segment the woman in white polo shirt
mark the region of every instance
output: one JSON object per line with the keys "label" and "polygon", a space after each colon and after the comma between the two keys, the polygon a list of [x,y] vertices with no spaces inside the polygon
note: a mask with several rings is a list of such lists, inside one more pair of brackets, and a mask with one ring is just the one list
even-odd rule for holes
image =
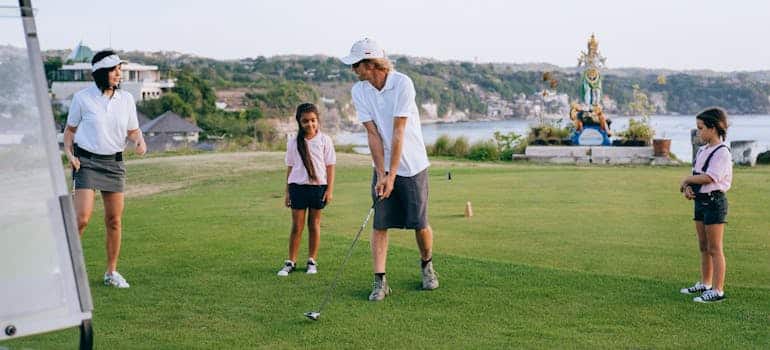
{"label": "woman in white polo shirt", "polygon": [[96,190],[101,191],[105,211],[107,266],[104,277],[105,285],[128,289],[129,284],[116,270],[120,250],[122,227],[121,221],[124,203],[125,170],[123,155],[127,139],[136,143],[136,152],[141,155],[145,154],[146,146],[137,120],[136,107],[132,94],[118,90],[121,79],[121,66],[124,62],[111,50],[99,51],[92,59],[92,73],[94,84],[74,94],[70,107],[64,137],[64,149],[70,165],[73,169],[74,197],[79,233],[82,235],[91,217]]}

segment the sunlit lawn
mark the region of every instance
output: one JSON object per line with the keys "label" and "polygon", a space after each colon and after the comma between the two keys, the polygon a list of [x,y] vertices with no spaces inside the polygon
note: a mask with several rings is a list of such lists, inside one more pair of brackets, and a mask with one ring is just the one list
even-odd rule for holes
{"label": "sunlit lawn", "polygon": [[[345,155],[340,160],[334,201],[324,212],[318,275],[309,276],[300,271],[282,279],[274,275],[285,258],[290,216],[282,205],[284,172],[281,153],[263,153],[224,159],[193,155],[180,164],[172,160],[129,163],[130,188],[148,194],[127,199],[120,270],[133,286],[127,290],[110,289],[99,284],[104,267],[103,228],[99,206],[83,241],[95,307],[94,318],[97,349],[382,348],[764,348],[770,344],[770,229],[769,222],[770,167],[736,168],[725,240],[728,267],[725,302],[713,305],[696,304],[677,290],[698,280],[698,252],[691,219],[692,205],[678,195],[678,180],[690,170],[685,167],[580,167],[438,161],[430,170],[430,219],[435,232],[435,264],[442,286],[432,292],[419,291],[419,257],[411,231],[392,231],[388,275],[395,294],[379,304],[366,301],[372,278],[367,235],[359,242],[329,305],[318,322],[308,321],[301,313],[316,309],[367,211],[371,170],[365,157]],[[0,349],[57,349],[77,347],[77,331],[72,329],[1,343]],[[465,203],[471,201],[475,216],[466,219],[463,214]],[[306,258],[304,239],[299,261]]]}

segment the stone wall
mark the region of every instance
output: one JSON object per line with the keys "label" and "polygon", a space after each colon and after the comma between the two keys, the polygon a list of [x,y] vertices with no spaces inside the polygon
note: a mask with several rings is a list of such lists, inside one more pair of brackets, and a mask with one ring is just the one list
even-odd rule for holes
{"label": "stone wall", "polygon": [[653,147],[642,147],[595,146],[527,146],[525,153],[524,158],[531,161],[537,162],[563,164],[606,164],[610,165],[621,164],[633,164],[664,165],[677,164],[678,162],[665,157],[657,157],[653,156]]}

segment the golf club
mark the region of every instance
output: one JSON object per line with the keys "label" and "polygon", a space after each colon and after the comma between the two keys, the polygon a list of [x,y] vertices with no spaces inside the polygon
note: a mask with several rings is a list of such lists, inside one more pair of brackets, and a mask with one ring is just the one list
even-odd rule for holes
{"label": "golf club", "polygon": [[327,305],[331,298],[331,296],[336,287],[337,282],[343,271],[344,267],[349,259],[352,253],[354,247],[371,216],[374,211],[375,204],[373,203],[363,223],[359,229],[351,245],[348,250],[346,255],[336,274],[330,287],[324,299],[320,305],[317,311],[311,311],[304,313],[304,316],[312,320],[317,321],[319,318],[324,307]]}

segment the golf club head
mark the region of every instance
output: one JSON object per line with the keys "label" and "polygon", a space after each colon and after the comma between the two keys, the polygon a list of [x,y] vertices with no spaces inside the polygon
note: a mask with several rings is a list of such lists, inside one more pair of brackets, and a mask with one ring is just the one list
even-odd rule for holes
{"label": "golf club head", "polygon": [[318,320],[320,316],[320,312],[311,312],[313,311],[304,313],[304,317],[305,316],[310,319],[316,321]]}

